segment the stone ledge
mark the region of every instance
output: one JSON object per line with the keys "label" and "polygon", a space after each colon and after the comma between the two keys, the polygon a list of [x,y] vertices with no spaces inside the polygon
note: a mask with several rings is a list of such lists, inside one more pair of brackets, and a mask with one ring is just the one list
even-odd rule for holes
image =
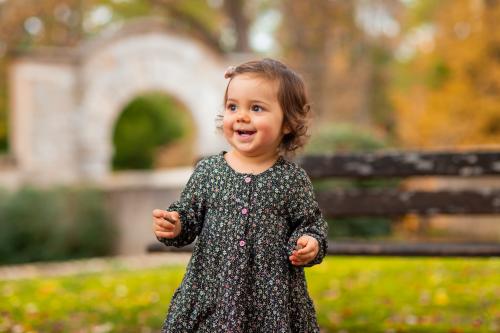
{"label": "stone ledge", "polygon": [[114,172],[101,182],[102,188],[108,190],[113,190],[145,188],[149,189],[154,188],[180,188],[184,187],[193,171],[193,167],[186,167],[184,168],[174,168],[165,170],[145,171],[132,171]]}

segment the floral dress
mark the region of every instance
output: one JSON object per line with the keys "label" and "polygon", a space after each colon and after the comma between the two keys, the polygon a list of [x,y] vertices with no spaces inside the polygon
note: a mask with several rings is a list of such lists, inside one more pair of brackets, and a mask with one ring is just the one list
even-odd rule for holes
{"label": "floral dress", "polygon": [[303,266],[294,266],[288,259],[295,247],[299,236],[310,235],[319,241],[319,252],[314,260],[305,266],[312,266],[321,262],[327,250],[327,227],[314,196],[312,185],[305,171],[294,163],[280,157],[272,167],[257,175],[237,172],[226,163],[224,152],[204,159],[197,164],[179,200],[171,205],[167,210],[179,212],[182,229],[179,235],[172,239],[158,238],[162,242],[169,246],[181,247],[191,243],[197,237],[192,256],[181,284],[174,293],[161,332],[230,332],[235,333],[268,332],[319,332],[314,306],[308,293]]}

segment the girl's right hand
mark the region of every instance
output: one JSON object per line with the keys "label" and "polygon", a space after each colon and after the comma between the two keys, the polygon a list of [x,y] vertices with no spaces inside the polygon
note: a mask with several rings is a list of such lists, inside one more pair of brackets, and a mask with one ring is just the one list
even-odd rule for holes
{"label": "girl's right hand", "polygon": [[157,238],[168,238],[168,239],[177,237],[181,231],[181,227],[180,218],[178,212],[173,211],[171,212],[163,210],[158,209],[154,209],[152,213],[153,217],[153,230]]}

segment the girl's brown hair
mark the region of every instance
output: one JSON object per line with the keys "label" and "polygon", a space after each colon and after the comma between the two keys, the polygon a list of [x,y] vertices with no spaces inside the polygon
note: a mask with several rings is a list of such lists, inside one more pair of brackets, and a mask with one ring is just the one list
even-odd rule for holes
{"label": "girl's brown hair", "polygon": [[[307,133],[310,107],[304,83],[300,76],[282,63],[276,60],[268,58],[260,60],[247,62],[235,67],[229,67],[224,76],[230,79],[225,91],[224,100],[224,106],[227,101],[227,91],[232,78],[241,74],[254,74],[279,83],[278,92],[278,100],[281,108],[284,114],[283,127],[290,129],[289,133],[285,134],[279,147],[280,151],[286,154],[292,153],[299,148],[303,147],[308,137]],[[220,121],[224,116],[219,116]]]}

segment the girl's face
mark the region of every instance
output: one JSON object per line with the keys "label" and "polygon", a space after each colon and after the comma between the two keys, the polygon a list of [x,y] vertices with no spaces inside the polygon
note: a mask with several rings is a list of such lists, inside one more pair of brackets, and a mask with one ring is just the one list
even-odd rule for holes
{"label": "girl's face", "polygon": [[223,120],[223,130],[224,136],[231,146],[240,153],[251,157],[277,154],[277,149],[281,142],[283,135],[289,132],[283,129],[283,119],[284,115],[277,98],[278,86],[277,82],[266,79],[254,74],[240,74],[231,79],[227,91],[227,98]]}

